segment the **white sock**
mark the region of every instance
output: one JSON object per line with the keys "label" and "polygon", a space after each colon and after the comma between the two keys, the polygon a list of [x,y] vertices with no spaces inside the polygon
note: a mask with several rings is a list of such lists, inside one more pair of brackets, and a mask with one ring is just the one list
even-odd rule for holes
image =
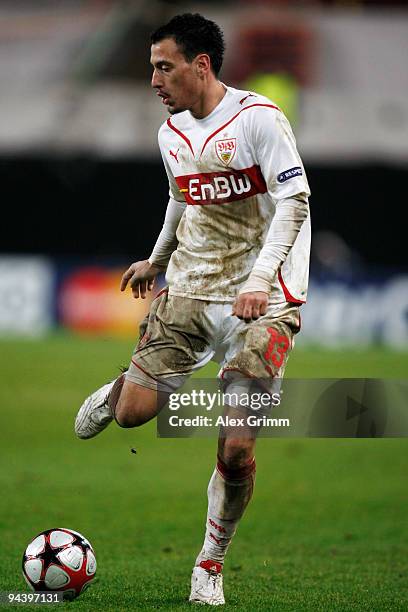
{"label": "white sock", "polygon": [[[222,565],[215,571],[221,571],[225,556],[232,538],[236,531],[239,522],[252,496],[255,477],[255,459],[253,458],[244,468],[230,469],[219,459],[208,486],[208,508],[205,537],[203,547],[196,560],[196,566],[210,559]],[[205,562],[205,569],[212,569]]]}

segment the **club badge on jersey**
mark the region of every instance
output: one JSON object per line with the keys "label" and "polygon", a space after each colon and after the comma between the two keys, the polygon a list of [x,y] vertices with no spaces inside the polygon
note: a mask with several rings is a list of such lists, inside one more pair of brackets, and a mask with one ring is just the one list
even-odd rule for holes
{"label": "club badge on jersey", "polygon": [[236,138],[228,138],[230,139],[217,140],[215,143],[215,149],[217,156],[222,163],[226,166],[230,164],[235,155],[237,146],[236,143]]}

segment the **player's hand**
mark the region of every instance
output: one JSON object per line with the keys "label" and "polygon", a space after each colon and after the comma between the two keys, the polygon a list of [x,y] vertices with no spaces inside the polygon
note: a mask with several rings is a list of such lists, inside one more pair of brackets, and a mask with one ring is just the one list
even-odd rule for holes
{"label": "player's hand", "polygon": [[258,291],[256,292],[249,292],[238,295],[233,305],[232,315],[244,320],[247,323],[257,319],[266,313],[268,304],[268,294],[265,292]]}
{"label": "player's hand", "polygon": [[151,263],[147,260],[134,262],[123,275],[121,281],[120,290],[124,291],[129,283],[134,298],[140,298],[145,299],[147,291],[151,291],[153,287],[155,278],[159,273],[164,271],[165,268]]}

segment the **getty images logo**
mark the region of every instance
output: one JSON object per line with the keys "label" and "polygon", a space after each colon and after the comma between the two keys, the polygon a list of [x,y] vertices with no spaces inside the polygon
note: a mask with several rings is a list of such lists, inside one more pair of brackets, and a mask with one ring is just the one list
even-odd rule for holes
{"label": "getty images logo", "polygon": [[294,167],[292,168],[287,170],[283,172],[278,175],[277,179],[279,183],[283,183],[293,177],[302,175],[302,168],[300,167]]}

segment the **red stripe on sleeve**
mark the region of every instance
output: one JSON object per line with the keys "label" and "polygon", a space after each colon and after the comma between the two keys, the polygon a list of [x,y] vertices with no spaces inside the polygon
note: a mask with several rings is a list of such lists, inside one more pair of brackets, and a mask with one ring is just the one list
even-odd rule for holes
{"label": "red stripe on sleeve", "polygon": [[305,300],[300,300],[292,296],[285,284],[281,273],[281,270],[279,268],[278,275],[278,279],[285,296],[285,299],[289,302],[300,304],[306,303],[305,302]]}

